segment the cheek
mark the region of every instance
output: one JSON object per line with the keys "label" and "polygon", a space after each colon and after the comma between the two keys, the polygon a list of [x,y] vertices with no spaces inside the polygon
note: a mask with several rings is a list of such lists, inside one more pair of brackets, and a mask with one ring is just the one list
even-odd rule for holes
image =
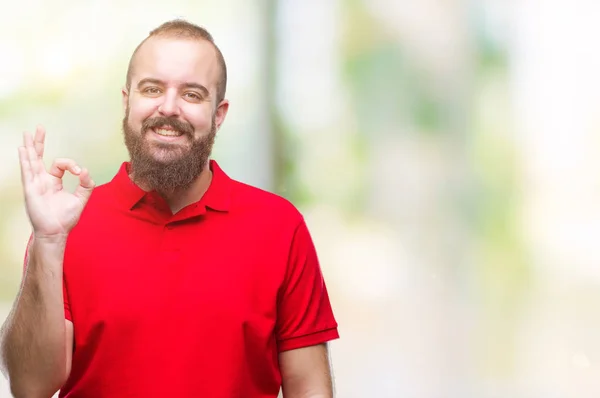
{"label": "cheek", "polygon": [[193,106],[183,108],[182,117],[192,125],[196,131],[202,133],[207,130],[211,128],[211,118],[212,116],[211,109],[207,106],[198,107],[197,104],[194,108]]}
{"label": "cheek", "polygon": [[130,123],[136,125],[140,125],[146,119],[152,116],[155,112],[157,108],[157,104],[154,103],[154,101],[146,100],[139,100],[130,102],[129,115],[129,119]]}

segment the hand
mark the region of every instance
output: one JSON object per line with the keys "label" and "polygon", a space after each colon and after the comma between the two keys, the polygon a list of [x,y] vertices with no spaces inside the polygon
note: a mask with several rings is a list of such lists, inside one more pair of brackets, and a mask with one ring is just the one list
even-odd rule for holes
{"label": "hand", "polygon": [[[28,133],[24,133],[24,145],[18,148],[21,170],[21,175],[27,213],[33,228],[34,236],[44,238],[65,237],[76,224],[94,188],[94,183],[90,177],[88,171],[79,167],[73,159],[56,159],[47,172],[42,159],[44,150],[45,130],[41,126],[36,129],[35,139]],[[78,176],[80,182],[73,194],[63,189],[62,178],[67,169],[72,174]]]}

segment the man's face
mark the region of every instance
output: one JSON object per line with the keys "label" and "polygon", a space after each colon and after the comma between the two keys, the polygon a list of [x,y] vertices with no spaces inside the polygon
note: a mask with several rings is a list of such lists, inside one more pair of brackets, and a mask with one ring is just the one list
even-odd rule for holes
{"label": "man's face", "polygon": [[202,171],[210,156],[216,133],[224,119],[228,103],[216,104],[216,86],[219,76],[219,67],[214,49],[209,42],[203,41],[159,37],[147,40],[140,48],[135,57],[130,90],[123,90],[125,113],[123,128],[126,146],[130,154],[133,177],[148,188],[166,192],[189,186]]}

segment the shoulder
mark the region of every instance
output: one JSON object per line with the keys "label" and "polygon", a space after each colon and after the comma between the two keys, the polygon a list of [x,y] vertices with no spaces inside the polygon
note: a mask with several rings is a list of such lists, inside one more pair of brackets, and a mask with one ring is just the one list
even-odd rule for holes
{"label": "shoulder", "polygon": [[278,220],[296,226],[303,221],[303,216],[299,209],[288,199],[275,193],[235,180],[231,180],[231,203],[233,211],[238,211],[251,212],[269,218]]}
{"label": "shoulder", "polygon": [[115,215],[120,214],[119,210],[122,206],[119,201],[120,201],[118,189],[113,181],[109,181],[95,187],[81,215],[77,224],[72,232],[91,232],[106,225],[110,225],[110,222],[114,220]]}
{"label": "shoulder", "polygon": [[101,200],[105,198],[111,197],[114,193],[115,189],[113,181],[109,181],[98,185],[93,189],[92,196],[93,197],[97,200]]}
{"label": "shoulder", "polygon": [[95,187],[86,205],[85,211],[86,213],[92,210],[104,207],[106,205],[108,205],[116,200],[115,195],[115,191],[114,182],[110,181],[99,185]]}

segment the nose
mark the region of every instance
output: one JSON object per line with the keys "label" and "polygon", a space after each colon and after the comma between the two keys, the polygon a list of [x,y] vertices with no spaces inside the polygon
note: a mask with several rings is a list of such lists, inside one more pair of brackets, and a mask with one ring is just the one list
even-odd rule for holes
{"label": "nose", "polygon": [[178,97],[176,93],[170,92],[163,96],[163,102],[159,105],[158,109],[159,113],[166,117],[178,116],[180,115],[180,111],[178,103]]}

